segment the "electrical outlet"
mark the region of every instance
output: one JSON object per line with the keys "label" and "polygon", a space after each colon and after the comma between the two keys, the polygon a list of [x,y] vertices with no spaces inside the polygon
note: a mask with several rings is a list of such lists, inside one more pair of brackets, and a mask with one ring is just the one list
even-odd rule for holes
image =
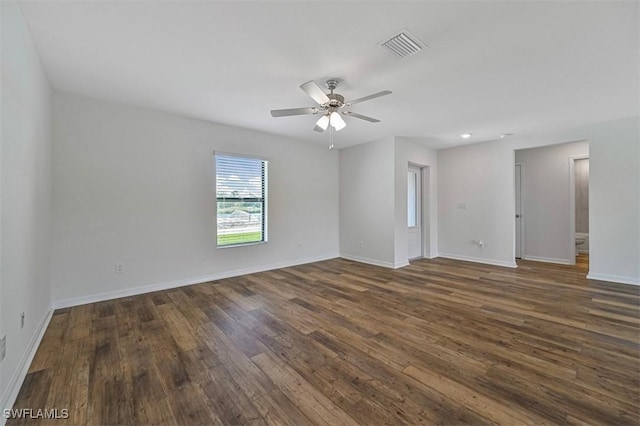
{"label": "electrical outlet", "polygon": [[0,357],[0,361],[1,361],[5,358],[6,352],[6,336],[7,335],[3,336],[0,342],[0,350],[1,354]]}
{"label": "electrical outlet", "polygon": [[364,245],[363,241],[359,241],[359,247],[362,248],[364,247]]}
{"label": "electrical outlet", "polygon": [[21,312],[20,317],[21,330],[24,326],[25,320],[25,313],[23,312]]}
{"label": "electrical outlet", "polygon": [[114,270],[116,274],[121,274],[124,272],[124,268],[122,263],[116,263],[114,269]]}

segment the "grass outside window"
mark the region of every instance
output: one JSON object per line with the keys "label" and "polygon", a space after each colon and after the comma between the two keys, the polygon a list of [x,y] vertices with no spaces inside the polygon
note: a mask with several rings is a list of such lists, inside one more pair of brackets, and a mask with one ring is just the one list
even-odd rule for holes
{"label": "grass outside window", "polygon": [[262,233],[259,231],[255,231],[253,232],[243,232],[230,234],[226,234],[218,235],[217,240],[217,244],[220,246],[262,242]]}

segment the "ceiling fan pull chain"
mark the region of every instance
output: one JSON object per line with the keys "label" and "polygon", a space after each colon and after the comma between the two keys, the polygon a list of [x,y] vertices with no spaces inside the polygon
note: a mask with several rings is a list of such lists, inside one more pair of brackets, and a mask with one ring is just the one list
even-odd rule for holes
{"label": "ceiling fan pull chain", "polygon": [[334,148],[333,138],[334,136],[334,131],[333,126],[330,126],[330,141],[329,150],[333,150]]}

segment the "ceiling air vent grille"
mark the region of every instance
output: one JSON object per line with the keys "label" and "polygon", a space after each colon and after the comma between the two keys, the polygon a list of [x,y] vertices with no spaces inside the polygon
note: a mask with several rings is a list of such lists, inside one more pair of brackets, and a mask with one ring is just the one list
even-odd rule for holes
{"label": "ceiling air vent grille", "polygon": [[408,31],[403,30],[379,45],[388,51],[398,58],[402,58],[416,53],[423,49],[422,43],[418,41],[416,37],[411,35]]}

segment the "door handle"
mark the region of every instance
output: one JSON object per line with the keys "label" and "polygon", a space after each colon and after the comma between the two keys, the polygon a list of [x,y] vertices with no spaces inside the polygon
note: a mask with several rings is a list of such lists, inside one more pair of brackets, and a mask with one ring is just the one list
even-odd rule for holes
{"label": "door handle", "polygon": [[521,215],[520,214],[516,214],[516,218],[521,218]]}

